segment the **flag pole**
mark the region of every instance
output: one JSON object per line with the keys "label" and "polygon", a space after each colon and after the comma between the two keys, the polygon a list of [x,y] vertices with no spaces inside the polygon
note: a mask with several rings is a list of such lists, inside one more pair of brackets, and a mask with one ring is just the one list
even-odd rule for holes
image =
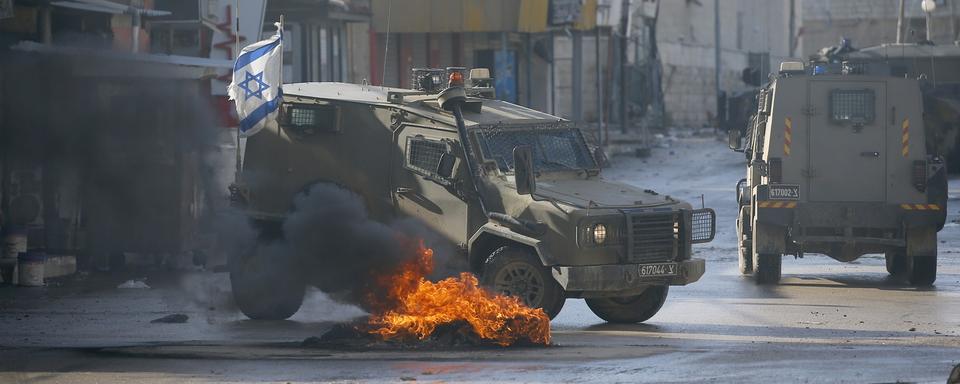
{"label": "flag pole", "polygon": [[283,71],[284,63],[283,59],[284,49],[283,37],[284,21],[284,15],[280,13],[279,20],[279,24],[280,42],[281,40],[280,47],[280,66],[279,73],[280,71],[279,85],[282,95],[283,75]]}
{"label": "flag pole", "polygon": [[[235,176],[235,182],[239,184],[241,171],[241,131],[239,123],[237,127],[236,142]],[[236,60],[239,56],[241,48],[240,45],[240,34],[239,30],[240,18],[239,0],[235,0],[235,12],[236,18],[234,23],[235,25],[235,54],[233,59]],[[235,100],[235,103],[240,101]]]}

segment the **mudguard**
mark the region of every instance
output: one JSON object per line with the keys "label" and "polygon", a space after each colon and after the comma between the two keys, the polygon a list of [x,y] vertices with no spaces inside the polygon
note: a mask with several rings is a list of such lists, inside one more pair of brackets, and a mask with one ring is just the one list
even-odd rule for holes
{"label": "mudguard", "polygon": [[529,246],[535,250],[543,265],[551,265],[550,261],[542,245],[542,241],[538,239],[527,236],[514,232],[508,227],[491,222],[488,222],[482,226],[473,234],[469,240],[469,249],[473,249],[476,242],[484,235],[489,235],[515,242],[520,244]]}

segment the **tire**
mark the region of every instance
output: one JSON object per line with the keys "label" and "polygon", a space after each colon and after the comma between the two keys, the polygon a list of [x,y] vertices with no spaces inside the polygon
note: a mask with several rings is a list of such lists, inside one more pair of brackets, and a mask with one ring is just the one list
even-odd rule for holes
{"label": "tire", "polygon": [[930,286],[935,282],[937,270],[937,256],[916,256],[914,257],[907,258],[907,278],[909,283],[914,286]]}
{"label": "tire", "polygon": [[891,276],[900,276],[904,275],[908,268],[906,256],[901,249],[901,251],[890,251],[885,254],[885,259],[886,269]]}
{"label": "tire", "polygon": [[781,269],[782,255],[776,254],[755,254],[753,259],[754,269],[754,278],[756,283],[762,285],[779,283],[781,276]]}
{"label": "tire", "polygon": [[750,222],[749,216],[751,207],[749,206],[742,206],[737,220],[738,254],[738,264],[740,275],[749,275],[753,272],[752,251],[752,241],[744,237],[751,233],[749,226],[745,226]]}
{"label": "tire", "polygon": [[481,278],[482,284],[497,293],[517,297],[526,305],[532,308],[542,308],[551,320],[559,313],[563,306],[566,298],[563,289],[553,278],[549,268],[545,267],[537,256],[526,249],[514,246],[503,246],[494,251],[487,259],[482,269]]}
{"label": "tire", "polygon": [[667,298],[669,287],[664,285],[662,286],[651,286],[639,295],[626,297],[612,298],[589,298],[585,300],[592,312],[602,319],[608,322],[624,324],[644,322],[652,317],[660,310]]}
{"label": "tire", "polygon": [[306,284],[290,252],[266,252],[275,248],[259,243],[255,248],[231,266],[230,277],[232,291],[236,303],[241,312],[249,318],[256,320],[281,320],[289,318],[297,312],[301,306],[305,293]]}

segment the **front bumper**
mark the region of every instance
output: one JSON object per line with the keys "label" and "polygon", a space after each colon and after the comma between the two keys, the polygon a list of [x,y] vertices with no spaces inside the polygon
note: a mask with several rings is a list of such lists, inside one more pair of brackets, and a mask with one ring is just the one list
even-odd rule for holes
{"label": "front bumper", "polygon": [[[650,285],[687,285],[700,279],[705,271],[705,261],[701,259],[693,259],[679,262],[582,266],[552,266],[553,278],[568,292],[616,292],[633,290]],[[663,274],[672,267],[676,272],[671,274]]]}

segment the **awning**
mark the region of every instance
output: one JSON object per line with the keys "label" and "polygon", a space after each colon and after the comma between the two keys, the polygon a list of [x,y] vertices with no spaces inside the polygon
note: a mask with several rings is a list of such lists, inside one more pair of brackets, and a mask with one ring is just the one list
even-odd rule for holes
{"label": "awning", "polygon": [[29,41],[23,41],[11,47],[11,50],[23,52],[66,57],[75,61],[69,67],[70,75],[94,77],[125,77],[199,80],[212,78],[218,76],[217,71],[232,68],[234,64],[229,60],[224,60],[185,56],[135,53],[101,49],[84,48],[69,46],[47,45]]}

